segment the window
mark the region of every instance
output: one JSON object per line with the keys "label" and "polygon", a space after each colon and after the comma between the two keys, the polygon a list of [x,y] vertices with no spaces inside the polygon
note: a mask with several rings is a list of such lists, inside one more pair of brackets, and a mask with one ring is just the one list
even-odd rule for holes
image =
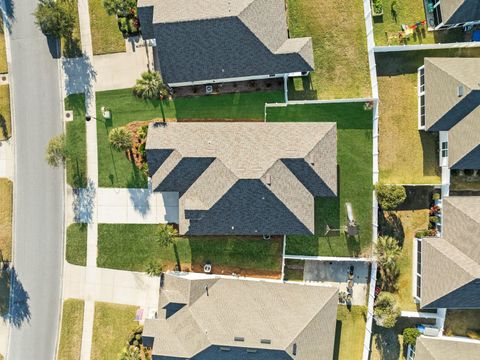
{"label": "window", "polygon": [[425,91],[425,85],[424,72],[424,68],[422,67],[419,71],[419,77],[420,93],[424,93]]}
{"label": "window", "polygon": [[441,3],[438,1],[434,6],[433,14],[435,26],[436,26],[442,23],[442,18],[441,9],[439,5]]}
{"label": "window", "polygon": [[420,239],[416,241],[417,248],[416,257],[417,264],[416,265],[416,272],[415,279],[416,285],[415,294],[418,299],[422,298],[421,297],[421,263],[422,261],[421,256],[422,244],[421,239]]}
{"label": "window", "polygon": [[441,145],[441,157],[443,158],[447,158],[448,156],[448,142],[442,142]]}
{"label": "window", "polygon": [[420,129],[424,129],[425,127],[426,112],[425,103],[425,70],[423,66],[418,69],[417,77],[418,75],[418,98],[419,96],[418,103],[418,125]]}

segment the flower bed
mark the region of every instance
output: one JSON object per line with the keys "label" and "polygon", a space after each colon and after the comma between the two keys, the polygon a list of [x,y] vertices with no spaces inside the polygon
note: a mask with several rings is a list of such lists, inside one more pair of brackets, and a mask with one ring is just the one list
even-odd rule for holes
{"label": "flower bed", "polygon": [[125,15],[117,15],[118,26],[124,37],[125,38],[138,35],[140,32],[140,23],[138,18],[137,7],[131,9],[129,13]]}

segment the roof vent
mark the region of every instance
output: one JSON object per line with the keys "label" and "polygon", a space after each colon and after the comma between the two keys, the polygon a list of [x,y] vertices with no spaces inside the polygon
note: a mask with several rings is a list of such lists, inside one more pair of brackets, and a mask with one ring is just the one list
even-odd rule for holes
{"label": "roof vent", "polygon": [[464,89],[463,85],[459,85],[457,88],[457,95],[458,97],[462,97],[464,94]]}
{"label": "roof vent", "polygon": [[297,345],[295,342],[293,345],[292,353],[295,357],[297,353]]}
{"label": "roof vent", "polygon": [[262,339],[259,341],[263,344],[271,344],[271,340],[269,339]]}
{"label": "roof vent", "polygon": [[244,337],[240,337],[236,336],[234,337],[234,341],[239,342],[243,342],[245,340]]}

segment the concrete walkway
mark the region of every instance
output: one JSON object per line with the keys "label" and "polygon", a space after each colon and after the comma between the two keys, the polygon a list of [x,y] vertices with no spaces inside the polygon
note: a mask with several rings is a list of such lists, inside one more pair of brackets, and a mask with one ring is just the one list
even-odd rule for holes
{"label": "concrete walkway", "polygon": [[13,181],[14,171],[14,147],[12,137],[8,140],[4,141],[0,141],[0,178],[7,178]]}

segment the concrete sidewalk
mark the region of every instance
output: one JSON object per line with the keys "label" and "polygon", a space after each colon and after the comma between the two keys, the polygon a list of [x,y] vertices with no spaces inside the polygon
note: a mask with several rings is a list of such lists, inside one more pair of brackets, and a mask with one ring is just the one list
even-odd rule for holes
{"label": "concrete sidewalk", "polygon": [[88,300],[93,302],[98,301],[129,305],[136,305],[145,309],[156,309],[158,306],[158,301],[160,285],[160,281],[159,277],[151,277],[143,273],[100,268],[95,268],[92,277],[87,279],[87,268],[70,264],[65,261],[64,270],[64,286],[63,290],[64,298],[75,298]]}
{"label": "concrete sidewalk", "polygon": [[14,158],[13,139],[11,138],[5,141],[0,141],[0,178],[7,178],[13,181],[14,171]]}

